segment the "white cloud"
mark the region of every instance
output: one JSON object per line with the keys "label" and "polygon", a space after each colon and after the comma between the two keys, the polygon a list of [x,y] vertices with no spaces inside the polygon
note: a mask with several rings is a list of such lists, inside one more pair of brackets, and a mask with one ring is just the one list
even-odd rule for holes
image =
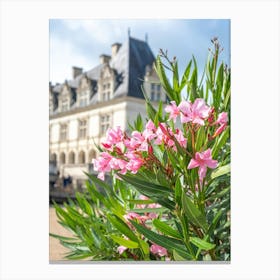
{"label": "white cloud", "polygon": [[59,82],[58,83],[64,82],[65,79],[72,79],[72,66],[84,67],[84,70],[88,70],[97,64],[97,57],[95,62],[93,57],[92,61],[85,55],[81,52],[77,51],[69,41],[65,40],[55,37],[56,38],[51,38],[50,43],[50,80],[53,83]]}

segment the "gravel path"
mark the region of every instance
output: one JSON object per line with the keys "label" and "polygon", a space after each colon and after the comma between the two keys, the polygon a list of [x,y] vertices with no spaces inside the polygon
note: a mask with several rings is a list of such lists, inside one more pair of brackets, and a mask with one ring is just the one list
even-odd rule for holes
{"label": "gravel path", "polygon": [[[52,237],[49,237],[49,261],[54,261],[63,260],[67,260],[63,258],[64,256],[68,251],[68,249],[61,245],[57,239]],[[50,206],[49,211],[49,232],[52,233],[64,236],[71,237],[71,236],[70,232],[63,228],[57,221],[56,213],[54,208]]]}

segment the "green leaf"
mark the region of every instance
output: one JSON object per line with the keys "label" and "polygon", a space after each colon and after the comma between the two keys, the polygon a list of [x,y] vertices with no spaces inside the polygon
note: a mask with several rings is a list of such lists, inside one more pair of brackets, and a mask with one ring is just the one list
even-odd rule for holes
{"label": "green leaf", "polygon": [[105,189],[107,193],[111,194],[112,196],[116,196],[111,187],[103,181],[98,178],[94,175],[90,174],[86,172],[84,172],[89,178],[92,181],[96,184]]}
{"label": "green leaf", "polygon": [[139,244],[133,241],[124,239],[125,238],[120,237],[116,235],[111,235],[111,238],[117,243],[128,248],[132,249],[139,248]]}
{"label": "green leaf", "polygon": [[216,141],[212,150],[212,157],[215,158],[217,157],[219,151],[227,141],[228,139],[230,130],[229,127],[227,127],[220,136]]}
{"label": "green leaf", "polygon": [[160,196],[158,197],[170,195],[172,192],[169,188],[145,181],[141,179],[138,179],[135,175],[133,176],[129,174],[121,175],[123,174],[118,174],[118,176],[122,178],[125,181],[132,185],[140,192],[142,191],[140,190],[146,191],[144,192],[151,194],[147,196]]}
{"label": "green leaf", "polygon": [[143,208],[145,209],[139,208],[132,209],[129,211],[133,212],[138,213],[161,213],[167,210],[165,209],[167,208],[159,207],[157,208]]}
{"label": "green leaf", "polygon": [[180,206],[182,205],[182,197],[181,199],[182,193],[182,189],[180,179],[180,177],[178,177],[175,184],[175,199],[176,203]]}
{"label": "green leaf", "polygon": [[192,63],[192,60],[190,60],[187,66],[183,75],[181,83],[180,90],[184,89],[183,88],[186,84],[188,80],[189,76]]}
{"label": "green leaf", "polygon": [[203,145],[205,141],[205,130],[204,126],[201,126],[198,131],[197,134],[195,144],[195,149],[196,151],[200,151],[200,149]]}
{"label": "green leaf", "polygon": [[157,56],[156,60],[155,69],[157,74],[164,89],[167,95],[170,100],[175,100],[177,104],[179,103],[179,99],[178,98],[174,93],[172,88],[168,80],[163,66],[161,61],[160,56]]}
{"label": "green leaf", "polygon": [[199,238],[195,237],[190,237],[190,242],[196,246],[200,249],[205,250],[209,250],[213,249],[216,245],[208,242]]}
{"label": "green leaf", "polygon": [[156,218],[153,222],[153,225],[160,231],[165,234],[169,236],[171,236],[178,239],[182,239],[182,237],[179,232],[174,229],[165,223],[157,219]]}
{"label": "green leaf", "polygon": [[123,234],[133,241],[138,242],[138,239],[131,229],[127,226],[128,225],[121,220],[121,219],[116,216],[114,217],[108,214],[107,213],[107,217],[110,222]]}
{"label": "green leaf", "polygon": [[49,236],[56,238],[60,240],[69,241],[77,241],[77,239],[75,238],[68,237],[57,235],[58,234],[49,233]]}
{"label": "green leaf", "polygon": [[175,261],[185,261],[186,259],[179,254],[176,250],[173,250],[173,256]]}
{"label": "green leaf", "polygon": [[231,169],[230,166],[230,164],[226,164],[228,165],[222,166],[218,168],[212,172],[210,177],[211,179],[215,179],[216,178],[224,175],[229,173]]}
{"label": "green leaf", "polygon": [[145,255],[149,256],[150,250],[149,244],[143,240],[139,239],[139,242],[140,246],[142,249]]}
{"label": "green leaf", "polygon": [[152,204],[153,202],[153,201],[149,199],[145,200],[143,199],[139,199],[137,200],[126,200],[129,202],[135,204],[144,204],[144,205],[148,204]]}
{"label": "green leaf", "polygon": [[192,258],[190,254],[188,253],[186,248],[183,243],[176,239],[160,235],[140,225],[134,221],[130,221],[137,230],[139,232],[142,234],[151,241],[171,251],[176,250],[182,256],[187,259],[188,259]]}
{"label": "green leaf", "polygon": [[208,228],[208,233],[206,234],[210,235],[213,232],[216,227],[217,224],[223,213],[223,209],[220,209],[215,216],[211,224],[210,225],[209,230]]}
{"label": "green leaf", "polygon": [[201,227],[202,229],[206,231],[207,227],[208,228],[205,217],[189,198],[184,194],[182,194],[182,206],[185,213],[190,222],[197,226]]}

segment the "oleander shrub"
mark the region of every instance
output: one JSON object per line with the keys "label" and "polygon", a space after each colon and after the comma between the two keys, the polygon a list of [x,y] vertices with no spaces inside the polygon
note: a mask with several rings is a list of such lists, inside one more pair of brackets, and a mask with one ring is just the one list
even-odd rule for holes
{"label": "oleander shrub", "polygon": [[[182,77],[179,77],[178,63],[175,57],[171,62],[166,52],[161,51],[156,60],[155,68],[168,98],[167,105],[160,102],[156,109],[145,94],[148,119],[143,120],[140,115],[130,127],[131,133],[123,132],[120,127],[108,129],[106,139],[99,148],[100,152],[99,157],[93,161],[94,168],[98,175],[87,174],[86,193],[76,193],[76,201],[70,200],[62,206],[54,204],[60,224],[73,233],[73,239],[51,234],[60,240],[61,244],[69,249],[69,253],[65,257],[69,259],[82,259],[114,261],[168,260],[173,261],[230,261],[230,86],[230,69],[223,63],[218,61],[220,46],[218,40],[212,38],[213,48],[209,54],[201,80],[198,79],[198,67],[194,57],[187,65]],[[167,70],[172,72],[172,83],[167,78]],[[110,184],[103,179],[110,176]]]}

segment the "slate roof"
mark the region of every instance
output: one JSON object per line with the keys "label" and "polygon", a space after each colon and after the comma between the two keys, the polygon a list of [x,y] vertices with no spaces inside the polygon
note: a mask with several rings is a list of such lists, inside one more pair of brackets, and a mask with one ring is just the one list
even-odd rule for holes
{"label": "slate roof", "polygon": [[[144,98],[141,88],[145,74],[146,68],[149,64],[150,67],[154,62],[155,58],[147,42],[143,41],[131,37],[123,44],[122,44],[116,55],[111,59],[109,64],[111,68],[113,68],[117,77],[117,84],[114,91],[114,98],[125,96],[131,96],[140,98]],[[85,73],[90,80],[93,86],[95,86],[98,79],[99,79],[101,70],[106,65],[100,64],[90,70],[83,73],[79,75],[74,79],[67,81],[73,93],[76,93],[80,81]],[[52,92],[60,92],[62,88],[63,84],[58,84],[53,86]],[[90,101],[91,104],[97,102],[97,94],[93,94]]]}

